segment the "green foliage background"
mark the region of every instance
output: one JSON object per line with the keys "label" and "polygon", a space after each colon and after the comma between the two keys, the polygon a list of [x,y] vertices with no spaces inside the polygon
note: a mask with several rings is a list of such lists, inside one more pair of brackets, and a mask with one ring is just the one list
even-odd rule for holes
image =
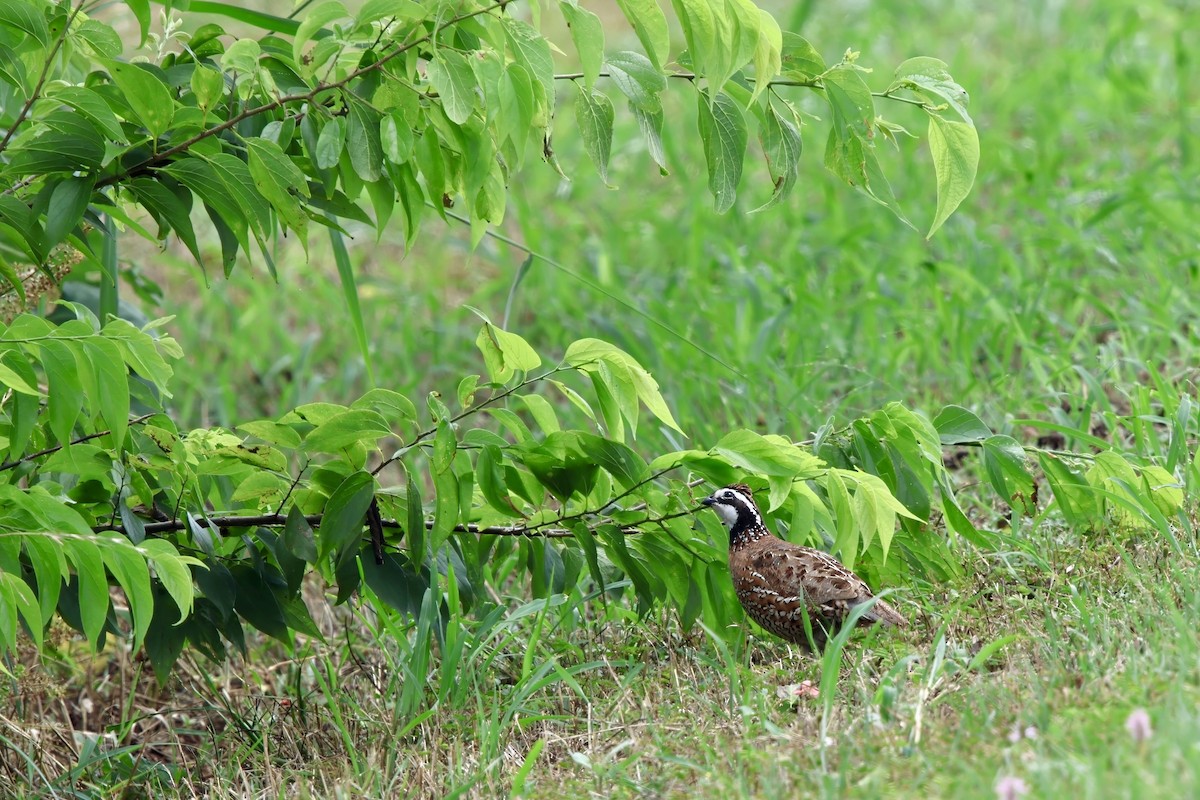
{"label": "green foliage background", "polygon": [[[195,203],[192,234],[161,253],[137,245],[127,229],[108,254],[96,234],[60,223],[122,161],[32,164],[60,177],[31,190],[43,237],[10,203],[7,232],[27,257],[47,254],[59,237],[93,237],[88,256],[73,275],[98,286],[96,311],[113,310],[118,298],[180,314],[145,331],[77,308],[80,319],[53,329],[25,316],[5,336],[9,460],[117,426],[130,454],[114,465],[113,433],[7,468],[1,637],[11,645],[22,623],[36,637],[55,610],[93,642],[127,633],[163,678],[186,642],[217,659],[246,645],[244,622],[292,644],[322,635],[300,597],[306,562],[334,586],[338,603],[360,587],[366,601],[401,611],[385,632],[406,643],[403,664],[415,676],[548,609],[565,629],[584,628],[586,602],[650,613],[663,606],[726,637],[739,617],[723,577],[722,531],[686,516],[696,477],[719,483],[750,473],[782,532],[838,552],[874,583],[906,587],[919,599],[960,584],[977,553],[1053,573],[1046,537],[1143,531],[1167,543],[1175,559],[1191,551],[1195,229],[1186,11],[1090,4],[1065,11],[936,5],[872,8],[868,15],[799,6],[776,11],[781,28],[803,32],[832,65],[847,43],[875,73],[838,72],[882,92],[913,53],[933,52],[972,93],[971,117],[981,132],[979,180],[965,204],[932,240],[878,207],[877,200],[912,219],[941,223],[932,163],[924,145],[899,136],[899,154],[887,153],[884,125],[874,143],[891,182],[888,193],[854,194],[840,148],[862,146],[852,118],[801,86],[788,88],[806,150],[784,170],[748,161],[735,199],[718,140],[728,103],[710,111],[684,78],[663,79],[661,153],[638,125],[655,107],[623,107],[627,88],[597,71],[594,50],[578,48],[581,91],[562,81],[557,114],[517,101],[519,121],[544,113],[566,181],[537,159],[539,141],[499,138],[508,164],[505,220],[490,232],[455,220],[495,211],[496,184],[445,208],[436,194],[393,208],[394,224],[378,244],[338,195],[319,215],[297,213],[302,187],[268,143],[245,150],[248,175],[266,190],[244,227],[216,237]],[[428,76],[450,123],[488,112],[459,89],[463,66],[452,50]],[[472,701],[405,681],[400,718]],[[614,344],[606,360],[566,360],[561,378],[577,396],[544,382],[524,383],[598,337]],[[167,229],[185,227],[176,200],[147,184],[128,190]],[[584,675],[586,660],[520,670],[522,692]],[[358,547],[377,497],[388,551],[383,566]],[[654,34],[609,26],[604,51],[654,51]],[[203,515],[280,516],[213,537]],[[680,65],[712,74],[735,104],[758,86],[722,82],[721,58]],[[475,536],[466,525],[504,529],[516,521],[556,539]],[[310,132],[320,142],[348,142],[362,110],[331,115],[338,133]],[[272,218],[308,232],[310,267],[295,238],[261,238]],[[73,152],[36,140],[12,140],[18,183],[22,145],[39,159]],[[926,112],[878,101],[888,118],[920,131]],[[564,50],[580,40],[543,8],[542,29]],[[161,104],[132,108],[133,126],[153,131]],[[109,606],[108,583],[129,598],[130,614]],[[371,167],[329,162],[343,182]],[[165,414],[131,418],[171,391]],[[113,391],[128,366],[148,381]],[[751,214],[778,186],[790,191],[771,208]],[[763,149],[790,153],[784,127]],[[340,230],[325,235],[326,212],[346,215]],[[120,264],[121,288],[101,277],[105,265]],[[495,394],[495,409],[452,419]],[[381,193],[368,193],[367,214],[379,217]],[[286,131],[239,131],[267,142]]]}

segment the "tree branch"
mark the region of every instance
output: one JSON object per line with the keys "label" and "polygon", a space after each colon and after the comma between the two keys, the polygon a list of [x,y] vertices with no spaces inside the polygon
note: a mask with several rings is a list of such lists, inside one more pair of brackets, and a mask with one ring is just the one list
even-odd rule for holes
{"label": "tree branch", "polygon": [[232,128],[248,118],[281,108],[290,103],[311,102],[320,94],[345,88],[351,81],[377,69],[410,50],[433,39],[446,28],[471,18],[495,11],[502,11],[515,0],[498,0],[492,5],[456,16],[436,25],[431,32],[408,43],[402,44],[373,63],[350,72],[346,77],[329,84],[322,83],[306,92],[279,97],[272,101],[246,110],[211,128],[205,129],[179,144],[153,156],[132,167],[97,181],[95,189],[121,182],[166,161],[174,156],[186,151],[199,142]]}
{"label": "tree branch", "polygon": [[33,105],[40,97],[52,65],[68,34],[75,19],[82,10],[85,0],[82,0],[73,8],[63,27],[61,34],[54,42],[46,57],[42,70],[32,91],[0,143],[0,154],[5,150],[20,126],[26,119]]}
{"label": "tree branch", "polygon": [[[0,472],[17,467],[21,464],[61,450],[65,446],[60,444],[21,457],[21,458],[0,464]],[[105,430],[86,435],[71,441],[70,445],[78,444],[110,434],[112,430]],[[141,424],[158,412],[152,412],[129,420],[128,425]]]}
{"label": "tree branch", "polygon": [[[510,536],[532,538],[575,538],[573,530],[562,528],[542,528],[518,526],[483,526],[458,524],[450,530],[456,533],[466,533],[484,536]],[[221,529],[251,527],[281,527],[286,524],[287,516],[282,514],[265,514],[261,515],[239,515],[205,517],[195,520],[201,527]],[[628,525],[618,528],[624,536],[645,533],[640,526],[655,524],[694,513],[703,507],[698,507],[658,517],[648,517],[633,525]],[[189,524],[183,520],[147,523],[144,528],[147,535],[175,532],[187,529]],[[403,530],[406,523],[393,519],[381,518],[378,523],[383,529]],[[123,525],[109,524],[92,527],[92,531],[126,533]],[[323,513],[304,516],[309,526],[319,526],[323,518]],[[433,520],[426,519],[425,527],[428,531],[434,527]]]}
{"label": "tree branch", "polygon": [[[551,376],[567,369],[561,365],[540,375],[531,378],[527,378],[521,382],[481,401],[448,420],[452,424],[476,413],[504,398],[527,386],[547,379]],[[418,434],[411,440],[401,445],[398,449],[397,454],[386,459],[371,471],[371,475],[377,475],[388,466],[401,458],[403,453],[436,433],[436,426]]]}

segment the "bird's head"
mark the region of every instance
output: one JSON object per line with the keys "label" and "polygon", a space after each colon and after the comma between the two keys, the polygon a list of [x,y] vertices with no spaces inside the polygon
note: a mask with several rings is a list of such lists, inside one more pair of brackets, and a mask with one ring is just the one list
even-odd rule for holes
{"label": "bird's head", "polygon": [[743,484],[732,484],[716,491],[701,501],[702,505],[710,508],[716,512],[721,521],[730,532],[734,533],[762,525],[762,518],[753,499],[750,488]]}

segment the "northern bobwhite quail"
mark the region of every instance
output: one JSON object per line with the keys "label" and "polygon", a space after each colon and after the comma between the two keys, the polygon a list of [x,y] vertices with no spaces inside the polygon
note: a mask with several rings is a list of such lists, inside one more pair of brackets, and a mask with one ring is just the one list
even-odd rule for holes
{"label": "northern bobwhite quail", "polygon": [[[736,594],[742,606],[752,619],[769,632],[807,648],[809,644],[804,622],[805,609],[808,615],[814,644],[821,650],[829,637],[835,634],[854,607],[875,597],[866,583],[828,554],[812,548],[792,544],[775,536],[765,527],[749,487],[743,484],[734,484],[718,490],[700,502],[715,511],[730,533],[729,565]],[[877,601],[859,620],[860,625],[875,624],[906,626],[906,620],[882,599]]]}

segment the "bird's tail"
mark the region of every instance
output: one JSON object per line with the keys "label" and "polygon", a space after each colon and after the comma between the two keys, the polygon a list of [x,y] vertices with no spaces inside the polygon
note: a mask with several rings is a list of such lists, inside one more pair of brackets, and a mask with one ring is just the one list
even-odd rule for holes
{"label": "bird's tail", "polygon": [[888,625],[903,627],[907,627],[907,622],[905,618],[891,606],[882,599],[876,599],[872,607],[864,614],[862,618],[871,622],[878,622]]}

